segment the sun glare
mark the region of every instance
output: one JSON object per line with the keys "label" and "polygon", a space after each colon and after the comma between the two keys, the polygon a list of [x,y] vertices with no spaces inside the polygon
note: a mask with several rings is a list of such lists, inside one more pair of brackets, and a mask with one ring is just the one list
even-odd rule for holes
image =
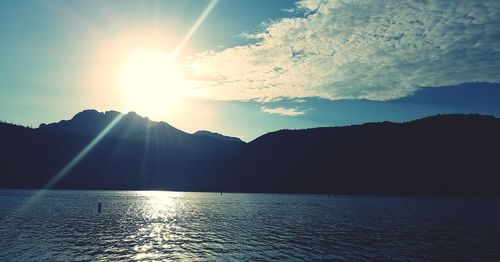
{"label": "sun glare", "polygon": [[148,116],[159,117],[173,113],[178,108],[183,96],[185,95],[185,87],[181,70],[176,65],[172,55],[159,51],[146,51],[134,55],[129,58],[120,70],[120,78],[121,86],[127,100],[128,109]]}

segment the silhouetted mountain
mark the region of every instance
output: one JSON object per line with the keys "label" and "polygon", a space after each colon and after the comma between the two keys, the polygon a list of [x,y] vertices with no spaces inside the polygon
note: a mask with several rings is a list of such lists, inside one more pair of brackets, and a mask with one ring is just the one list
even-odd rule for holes
{"label": "silhouetted mountain", "polygon": [[[101,131],[117,117],[121,115],[119,112],[114,111],[110,111],[103,113],[101,113],[95,110],[86,110],[77,114],[70,120],[63,120],[57,123],[45,124],[41,124],[39,127],[40,130],[56,132],[72,133],[76,134],[95,135],[99,134]],[[120,123],[121,127],[114,130],[108,133],[108,136],[119,138],[127,138],[131,132],[137,132],[150,122],[147,118],[142,118],[134,113],[130,113],[125,116],[125,121]],[[140,129],[136,128],[140,125]],[[133,130],[134,127],[137,130]]]}
{"label": "silhouetted mountain", "polygon": [[71,120],[41,126],[37,130],[0,122],[0,187],[27,188],[38,188],[44,185],[87,146],[104,129],[117,117],[122,117],[116,124],[62,179],[54,185],[58,188],[102,189],[159,189],[201,191],[277,192],[312,193],[434,195],[500,195],[500,182],[498,160],[498,151],[500,147],[500,119],[478,115],[441,115],[404,123],[383,122],[344,127],[331,127],[300,130],[283,130],[266,134],[247,144],[221,135],[203,131],[191,135],[162,122],[155,122],[132,113],[124,115],[113,111],[104,113],[88,110],[78,114]]}
{"label": "silhouetted mountain", "polygon": [[305,192],[378,194],[500,194],[500,185],[499,168],[496,163],[500,144],[500,120],[493,117],[474,115],[442,115],[399,124],[389,122],[375,123],[345,127],[318,128],[303,130],[283,130],[264,135],[251,142],[233,164],[233,170],[240,170],[240,175],[255,183],[244,187],[259,187],[264,191]]}
{"label": "silhouetted mountain", "polygon": [[[202,154],[217,156],[227,155],[233,152],[242,145],[241,140],[222,139],[211,136],[204,136],[192,135],[178,129],[164,122],[156,122],[140,116],[133,112],[126,114],[122,114],[115,111],[108,111],[104,113],[97,112],[96,110],[86,110],[77,114],[70,120],[64,120],[57,123],[47,124],[41,124],[39,128],[41,131],[72,134],[78,134],[96,136],[108,127],[111,127],[106,134],[106,138],[113,138],[138,141],[144,143],[162,145],[173,147]],[[116,124],[112,124],[115,119],[117,119]]]}
{"label": "silhouetted mountain", "polygon": [[215,132],[212,132],[204,130],[202,130],[195,132],[194,135],[206,136],[209,137],[225,141],[236,142],[242,143],[244,142],[240,139],[236,137],[232,137],[223,135]]}

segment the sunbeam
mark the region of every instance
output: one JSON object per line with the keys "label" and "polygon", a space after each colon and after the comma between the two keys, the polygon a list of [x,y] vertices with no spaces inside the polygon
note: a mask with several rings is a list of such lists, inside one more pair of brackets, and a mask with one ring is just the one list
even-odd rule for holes
{"label": "sunbeam", "polygon": [[175,58],[189,40],[210,13],[218,2],[218,0],[212,0],[205,9],[201,15],[200,15],[195,23],[176,48],[172,54],[174,58],[175,60]]}
{"label": "sunbeam", "polygon": [[51,187],[55,184],[61,179],[77,164],[91,151],[114,126],[121,120],[124,115],[120,114],[107,126],[78,154],[65,166],[42,188],[47,189]]}
{"label": "sunbeam", "polygon": [[90,143],[86,146],[69,162],[47,182],[42,188],[38,190],[19,208],[17,212],[29,207],[38,199],[43,196],[47,189],[49,189],[53,186],[65,176],[100,142],[119,121],[123,118],[124,114],[118,114],[118,116],[111,121]]}

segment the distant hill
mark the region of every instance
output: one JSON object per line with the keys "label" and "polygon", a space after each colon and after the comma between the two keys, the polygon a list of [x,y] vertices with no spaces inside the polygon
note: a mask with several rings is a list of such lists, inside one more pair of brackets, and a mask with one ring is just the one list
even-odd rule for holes
{"label": "distant hill", "polygon": [[283,130],[263,135],[251,142],[233,163],[233,170],[240,170],[240,175],[254,182],[244,187],[257,187],[264,191],[275,190],[286,192],[310,192],[358,194],[472,195],[494,194],[500,195],[500,167],[496,164],[500,142],[500,119],[488,116],[472,115],[440,115],[400,124],[391,122],[373,123],[344,127],[332,127],[301,130]]}
{"label": "distant hill", "polygon": [[205,136],[221,140],[225,141],[236,142],[240,143],[243,142],[242,140],[236,137],[232,137],[223,135],[215,132],[212,132],[204,130],[202,130],[195,132],[194,135]]}
{"label": "distant hill", "polygon": [[162,122],[155,122],[134,113],[123,114],[113,111],[101,113],[91,109],[77,114],[70,120],[40,126],[37,130],[0,122],[0,187],[19,188],[38,188],[44,185],[106,127],[116,118],[120,119],[109,131],[67,175],[54,185],[58,188],[91,189],[158,189],[200,191],[273,192],[342,194],[424,195],[500,195],[500,168],[498,164],[500,141],[500,119],[488,116],[474,115],[440,115],[403,123],[384,122],[342,127],[331,127],[297,130],[284,130],[268,133],[246,144],[238,139],[206,131],[189,134]]}

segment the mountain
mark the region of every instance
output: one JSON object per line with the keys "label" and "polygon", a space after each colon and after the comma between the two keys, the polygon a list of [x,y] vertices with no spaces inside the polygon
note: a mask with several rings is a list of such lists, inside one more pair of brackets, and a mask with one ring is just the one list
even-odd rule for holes
{"label": "mountain", "polygon": [[237,190],[243,190],[256,187],[264,191],[361,194],[430,195],[500,195],[500,167],[496,164],[500,145],[500,119],[488,116],[472,115],[441,115],[404,123],[383,122],[344,127],[332,127],[301,130],[283,130],[266,134],[252,141],[232,162],[232,170],[239,170],[240,179],[243,177],[252,182]]}
{"label": "mountain", "polygon": [[194,135],[205,136],[220,140],[225,141],[236,142],[240,143],[242,142],[240,138],[227,136],[214,132],[212,132],[204,130],[201,130],[196,132],[195,131]]}
{"label": "mountain", "polygon": [[[96,136],[109,126],[109,130],[106,134],[106,138],[111,138],[135,141],[143,143],[162,145],[208,155],[220,156],[229,154],[244,144],[241,140],[229,139],[221,139],[230,137],[220,136],[207,136],[193,135],[180,130],[164,122],[156,122],[140,116],[133,112],[124,114],[114,111],[109,111],[101,113],[94,110],[86,110],[77,114],[70,120],[63,120],[57,123],[45,124],[40,125],[39,130],[45,132],[73,134]],[[116,123],[112,122],[116,120]]]}
{"label": "mountain", "polygon": [[[497,161],[500,144],[500,119],[491,116],[471,115],[440,115],[403,123],[384,122],[342,127],[329,127],[299,130],[282,130],[266,134],[248,143],[212,132],[202,131],[191,134],[179,130],[164,122],[155,122],[134,113],[123,114],[113,111],[102,113],[92,110],[85,110],[69,120],[40,126],[37,130],[0,122],[0,187],[19,188],[39,188],[43,186],[89,144],[94,145],[61,180],[53,185],[57,188],[90,189],[157,189],[202,191],[271,192],[341,194],[423,195],[500,195],[500,173]],[[108,125],[108,132],[96,143],[91,142]]]}

